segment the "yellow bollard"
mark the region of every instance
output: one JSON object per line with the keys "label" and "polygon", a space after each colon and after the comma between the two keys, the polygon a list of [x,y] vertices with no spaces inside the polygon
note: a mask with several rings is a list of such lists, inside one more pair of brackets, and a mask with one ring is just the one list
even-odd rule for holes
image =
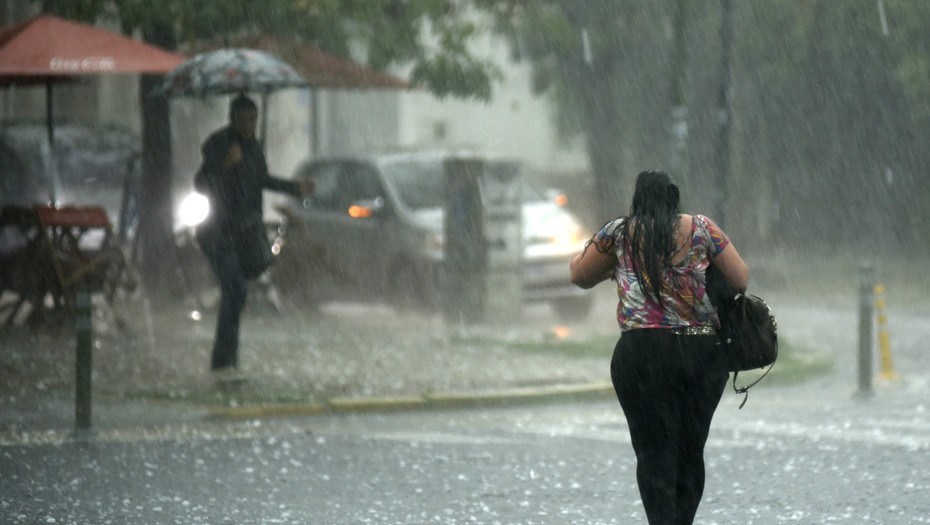
{"label": "yellow bollard", "polygon": [[896,380],[898,376],[893,367],[890,343],[890,337],[887,328],[887,316],[885,312],[885,308],[886,304],[883,295],[885,288],[883,284],[876,284],[874,288],[874,292],[876,296],[875,306],[877,311],[878,331],[878,338],[880,354],[881,370],[879,376],[881,380]]}

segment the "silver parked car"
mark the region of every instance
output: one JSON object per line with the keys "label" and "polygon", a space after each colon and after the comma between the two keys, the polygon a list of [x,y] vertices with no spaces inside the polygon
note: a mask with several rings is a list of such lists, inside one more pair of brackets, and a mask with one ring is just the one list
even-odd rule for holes
{"label": "silver parked car", "polygon": [[[287,205],[278,208],[286,218],[286,236],[273,273],[279,293],[304,303],[314,305],[329,301],[382,300],[398,305],[434,308],[442,277],[444,246],[444,165],[455,154],[437,153],[383,155],[369,158],[343,158],[321,159],[306,163],[297,169],[294,178],[311,177],[316,180],[317,190],[310,198],[291,200]],[[525,179],[521,179],[522,200],[523,298],[527,301],[546,301],[565,319],[581,319],[589,313],[593,299],[588,292],[572,286],[568,280],[568,264],[571,257],[583,248],[585,240],[582,226],[574,216],[545,190],[536,187]],[[484,170],[520,168],[517,163],[482,159]]]}

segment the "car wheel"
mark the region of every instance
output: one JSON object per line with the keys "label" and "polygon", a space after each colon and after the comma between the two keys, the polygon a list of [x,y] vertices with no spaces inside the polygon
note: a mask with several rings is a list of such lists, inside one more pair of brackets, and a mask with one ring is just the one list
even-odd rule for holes
{"label": "car wheel", "polygon": [[570,297],[553,300],[550,304],[552,308],[561,320],[568,321],[580,321],[586,319],[590,313],[593,305],[593,298],[589,295],[582,296]]}

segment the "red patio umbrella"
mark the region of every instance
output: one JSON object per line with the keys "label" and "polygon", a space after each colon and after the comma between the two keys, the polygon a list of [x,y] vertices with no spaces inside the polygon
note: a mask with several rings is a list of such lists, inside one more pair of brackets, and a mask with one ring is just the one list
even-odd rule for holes
{"label": "red patio umbrella", "polygon": [[[32,19],[0,30],[0,88],[15,85],[46,85],[46,114],[50,147],[54,147],[53,108],[52,87],[54,83],[89,75],[114,74],[160,74],[168,72],[185,60],[184,56],[114,33],[92,26],[63,19],[50,15],[41,15]],[[56,199],[56,175],[53,161],[51,165],[53,183],[52,200]]]}

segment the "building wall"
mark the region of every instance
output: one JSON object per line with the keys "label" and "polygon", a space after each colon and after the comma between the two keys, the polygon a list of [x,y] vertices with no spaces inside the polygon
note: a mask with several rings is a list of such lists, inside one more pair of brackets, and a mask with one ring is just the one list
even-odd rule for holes
{"label": "building wall", "polygon": [[401,127],[401,117],[400,92],[389,90],[328,90],[317,93],[317,99],[320,103],[320,132],[318,154],[330,156],[344,156],[358,154],[375,154],[396,149],[399,144],[399,135]]}
{"label": "building wall", "polygon": [[475,44],[473,53],[496,62],[504,78],[493,86],[493,98],[489,101],[441,99],[420,89],[406,91],[328,92],[321,96],[324,128],[320,153],[338,155],[373,153],[395,150],[440,149],[468,149],[497,156],[510,156],[523,160],[536,171],[551,173],[581,173],[589,167],[583,143],[576,140],[564,145],[558,137],[547,99],[533,94],[531,85],[532,75],[529,65],[511,61],[508,44],[495,35],[487,35]]}

